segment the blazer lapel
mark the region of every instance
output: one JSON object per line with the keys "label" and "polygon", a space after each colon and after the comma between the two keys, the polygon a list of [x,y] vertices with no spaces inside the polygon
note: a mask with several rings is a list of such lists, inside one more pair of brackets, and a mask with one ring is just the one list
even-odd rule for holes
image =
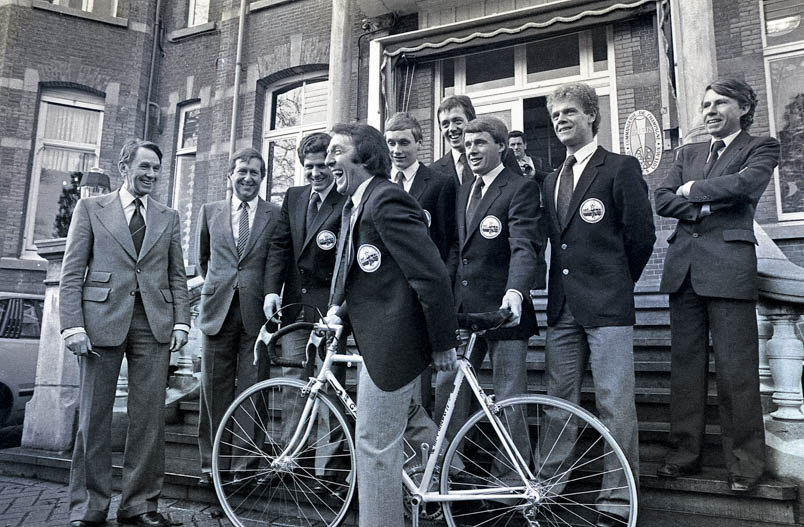
{"label": "blazer lapel", "polygon": [[271,211],[267,204],[262,198],[258,198],[257,211],[256,210],[254,221],[249,233],[249,237],[246,248],[243,253],[243,257],[241,260],[246,257],[264,231],[271,218]]}
{"label": "blazer lapel", "polygon": [[125,216],[119,196],[119,192],[109,193],[106,197],[97,200],[100,207],[97,213],[98,218],[106,228],[121,245],[126,252],[132,259],[136,260],[137,256],[136,252],[128,225],[125,220]]}
{"label": "blazer lapel", "polygon": [[140,252],[139,259],[143,258],[155,244],[167,227],[168,219],[166,212],[169,209],[149,198],[149,201],[146,216],[146,232]]}
{"label": "blazer lapel", "polygon": [[430,174],[425,170],[422,164],[417,171],[409,192],[418,202],[429,184]]}
{"label": "blazer lapel", "polygon": [[562,218],[561,231],[565,230],[567,226],[571,223],[573,217],[589,187],[596,177],[598,173],[598,166],[604,163],[606,155],[606,150],[599,146],[594,154],[590,158],[574,189],[567,212],[567,218]]}
{"label": "blazer lapel", "polygon": [[[302,248],[302,252],[313,239],[315,234],[321,226],[330,216],[334,212],[335,204],[338,199],[337,191],[334,186],[328,194],[326,198],[321,205],[315,218],[309,230],[305,235],[305,239]],[[303,195],[307,196],[309,194],[305,193]]]}
{"label": "blazer lapel", "polygon": [[297,195],[294,205],[293,217],[291,221],[295,224],[291,227],[301,242],[301,246],[300,248],[304,246],[309,236],[309,232],[305,232],[306,224],[306,214],[312,188],[310,184],[302,188],[304,189]]}
{"label": "blazer lapel", "polygon": [[723,175],[727,167],[730,166],[731,162],[739,156],[749,139],[747,134],[742,130],[735,138],[732,142],[722,153],[719,157],[714,166],[707,177],[707,179]]}
{"label": "blazer lapel", "polygon": [[[471,220],[471,223],[467,226],[466,239],[468,240],[477,229],[485,216],[492,203],[501,195],[503,187],[508,184],[508,178],[510,175],[507,169],[504,169],[494,180],[489,187],[485,194],[482,198]],[[471,189],[471,185],[467,186]]]}
{"label": "blazer lapel", "polygon": [[346,250],[350,251],[348,265],[345,272],[346,272],[347,277],[356,258],[356,254],[351,254],[352,252],[356,253],[356,249],[354,239],[355,228],[360,220],[364,207],[372,192],[376,187],[384,179],[380,176],[372,176],[372,180],[366,188],[364,193],[356,210],[353,211],[354,220],[350,223],[350,230],[348,238],[348,242],[351,246]]}

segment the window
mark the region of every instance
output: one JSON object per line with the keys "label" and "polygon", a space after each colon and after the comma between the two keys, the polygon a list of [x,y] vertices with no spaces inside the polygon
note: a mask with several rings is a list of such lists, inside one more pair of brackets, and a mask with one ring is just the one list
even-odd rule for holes
{"label": "window", "polygon": [[209,20],[209,0],[189,0],[188,9],[188,16],[187,27],[191,27],[207,23]]}
{"label": "window", "polygon": [[37,339],[40,337],[43,308],[43,301],[38,299],[22,298],[7,298],[0,300],[0,338],[21,339]]}
{"label": "window", "polygon": [[35,146],[35,152],[27,212],[23,256],[33,257],[36,253],[35,240],[57,237],[55,225],[61,191],[72,185],[71,174],[75,172],[85,172],[98,164],[103,120],[103,99],[78,90],[44,90],[41,96]]}
{"label": "window", "polygon": [[320,74],[316,77],[298,79],[269,90],[266,94],[266,106],[269,110],[266,114],[267,127],[264,137],[263,152],[267,165],[267,176],[264,181],[261,196],[280,204],[286,191],[291,186],[305,184],[302,168],[297,159],[296,149],[302,138],[310,133],[325,131],[327,106],[328,82]]}
{"label": "window", "polygon": [[116,16],[117,10],[117,0],[46,0],[53,5],[58,5],[75,9],[94,13],[99,15],[112,17]]}
{"label": "window", "polygon": [[[585,81],[595,88],[599,96],[601,123],[597,138],[599,145],[617,151],[619,140],[616,122],[611,121],[616,114],[616,99],[610,96],[614,73],[610,60],[613,56],[611,27],[599,26],[589,30],[535,41],[511,47],[469,54],[442,60],[439,64],[440,72],[436,86],[436,101],[455,94],[470,94],[478,115],[491,115],[502,119],[509,128],[524,132],[529,155],[542,170],[550,170],[561,164],[565,156],[565,148],[555,137],[546,106],[546,96],[558,85],[572,81]],[[442,152],[447,150],[446,145],[441,144]],[[436,138],[440,132],[435,128]],[[434,118],[436,128],[438,119]]]}
{"label": "window", "polygon": [[781,142],[781,158],[774,178],[778,220],[804,220],[804,19],[804,4],[795,0],[763,0],[766,75],[768,84],[771,134]]}
{"label": "window", "polygon": [[177,136],[175,174],[173,185],[172,207],[179,212],[182,231],[182,245],[185,257],[189,254],[191,238],[191,227],[195,173],[195,168],[200,110],[200,104],[196,103],[182,106],[179,113],[179,127]]}

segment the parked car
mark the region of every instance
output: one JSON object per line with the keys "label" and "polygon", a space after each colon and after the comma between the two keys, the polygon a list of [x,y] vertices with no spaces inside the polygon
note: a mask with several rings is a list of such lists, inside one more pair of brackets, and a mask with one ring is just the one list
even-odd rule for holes
{"label": "parked car", "polygon": [[41,329],[44,299],[43,295],[8,293],[0,293],[0,427],[23,423],[25,405],[32,397],[34,390],[39,343]]}

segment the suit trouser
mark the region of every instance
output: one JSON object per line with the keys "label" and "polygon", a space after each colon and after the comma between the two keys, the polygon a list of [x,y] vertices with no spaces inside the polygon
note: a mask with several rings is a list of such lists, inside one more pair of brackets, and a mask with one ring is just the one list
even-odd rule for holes
{"label": "suit trouser", "polygon": [[417,384],[415,380],[396,390],[388,392],[379,389],[371,379],[365,366],[361,366],[358,378],[356,437],[356,469],[359,503],[359,527],[404,527],[403,490],[401,478],[404,461],[402,441],[407,421],[408,412]]}
{"label": "suit trouser", "polygon": [[[527,339],[517,340],[498,340],[478,339],[479,345],[475,347],[469,360],[475,370],[479,370],[487,351],[490,355],[495,399],[501,401],[527,392],[527,382],[526,359],[528,343]],[[522,415],[517,412],[506,412],[505,422],[509,424],[509,431],[526,464],[529,463],[531,450],[527,423]],[[470,405],[475,399],[468,385],[464,383],[456,400],[451,421],[447,431],[447,437],[450,441],[469,417]],[[441,422],[445,407],[453,388],[453,383],[458,370],[436,373],[436,396],[434,417],[436,422]],[[515,474],[511,468],[496,460],[492,472],[503,480],[508,473],[514,480],[519,481],[519,476]],[[463,470],[459,463],[454,463],[451,468],[454,472]]]}
{"label": "suit trouser", "polygon": [[[198,433],[202,472],[209,473],[212,469],[212,450],[214,439],[223,416],[235,397],[254,384],[268,377],[268,360],[260,360],[257,366],[253,365],[253,346],[257,336],[247,333],[242,321],[238,294],[236,292],[220,331],[215,335],[202,335],[202,353],[201,386]],[[237,416],[238,426],[242,428],[242,437],[249,437],[247,442],[239,436],[232,439],[233,467],[222,466],[221,470],[245,471],[255,469],[258,459],[250,454],[254,450],[248,445],[250,441],[262,442],[262,427],[255,426],[255,416],[243,415]]]}
{"label": "suit trouser", "polygon": [[[555,325],[547,327],[545,365],[547,380],[547,394],[579,405],[582,383],[587,363],[592,371],[598,417],[609,430],[628,460],[635,478],[638,483],[639,461],[638,429],[635,405],[635,379],[633,355],[633,326],[585,327],[577,324],[565,301]],[[539,474],[543,479],[552,479],[554,493],[561,492],[569,475],[565,472],[570,468],[563,463],[572,455],[578,435],[577,424],[563,428],[568,416],[564,410],[545,411],[546,428],[539,454],[541,463]],[[605,473],[597,503],[598,510],[623,517],[624,504],[630,502],[623,472],[616,457],[607,450],[604,460]]]}
{"label": "suit trouser", "polygon": [[93,348],[101,357],[90,355],[80,359],[80,385],[78,426],[73,453],[70,477],[70,519],[97,522],[105,521],[109,507],[112,488],[111,423],[117,383],[123,356],[127,359],[129,390],[127,404],[128,424],[123,461],[122,495],[117,514],[119,518],[125,518],[156,510],[164,478],[164,415],[165,393],[170,355],[169,345],[157,342],[151,331],[143,305],[137,295],[130,328],[126,339],[118,346]]}
{"label": "suit trouser", "polygon": [[[315,456],[315,475],[332,477],[336,474],[335,469],[339,468],[336,454],[344,438],[343,430],[339,428],[332,429],[339,426],[335,419],[330,420],[331,414],[321,405],[321,410],[318,415],[316,431],[312,439],[317,446]],[[288,393],[282,400],[283,419],[282,432],[282,440],[284,445],[290,440],[297,427],[300,416],[307,399],[298,397],[298,393]],[[306,346],[311,333],[303,331],[294,331],[282,337],[282,358],[289,360],[302,361],[306,359]],[[322,362],[316,353],[314,364],[312,361],[304,368],[281,367],[282,376],[299,379],[305,383],[316,374],[316,368],[322,366]],[[333,364],[332,371],[341,385],[345,385],[346,371],[345,364]],[[302,309],[295,322],[304,322],[304,310]]]}
{"label": "suit trouser", "polygon": [[671,336],[671,450],[667,456],[666,462],[686,466],[699,465],[704,436],[708,365],[709,360],[708,341],[710,331],[715,359],[718,403],[724,457],[729,473],[754,479],[761,476],[765,467],[764,432],[758,380],[758,338],[755,301],[698,296],[693,289],[688,275],[678,291],[670,295]]}

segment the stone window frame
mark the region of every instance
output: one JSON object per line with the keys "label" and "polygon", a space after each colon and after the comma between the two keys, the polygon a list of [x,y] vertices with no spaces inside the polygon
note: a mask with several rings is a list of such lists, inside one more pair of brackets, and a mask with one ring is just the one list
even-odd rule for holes
{"label": "stone window frame", "polygon": [[[198,141],[197,134],[195,143],[187,146],[183,143],[187,115],[194,111],[201,112],[201,101],[189,101],[178,107],[178,122],[174,156],[175,164],[170,206],[178,211],[182,222],[181,229],[182,243],[185,259],[187,259],[192,246],[193,188],[195,181],[195,166],[197,161]],[[184,163],[192,163],[189,181],[183,181],[183,167]]]}

